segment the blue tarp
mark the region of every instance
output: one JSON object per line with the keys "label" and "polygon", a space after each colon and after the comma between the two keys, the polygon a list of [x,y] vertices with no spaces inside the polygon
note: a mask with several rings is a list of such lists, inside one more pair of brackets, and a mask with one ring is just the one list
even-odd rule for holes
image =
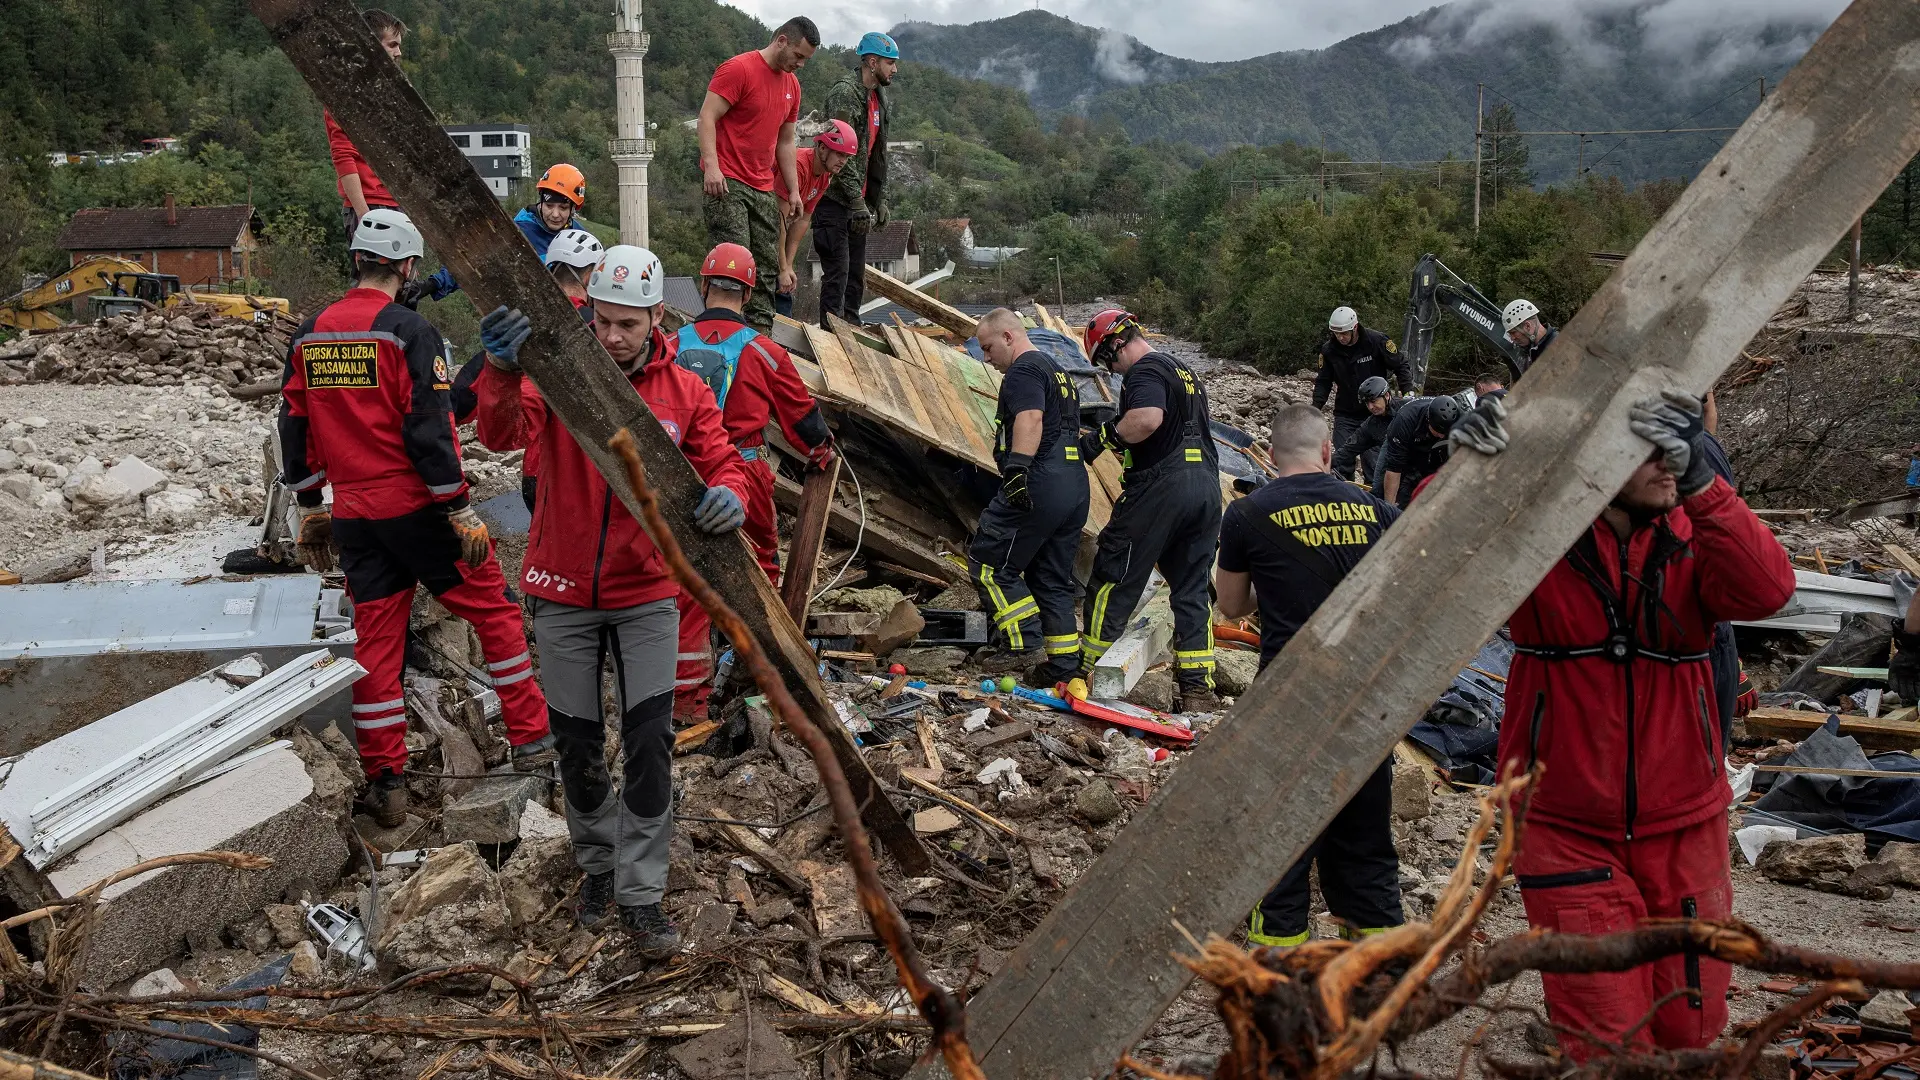
{"label": "blue tarp", "polygon": [[[1920,781],[1905,779],[1881,780],[1872,778],[1823,776],[1816,774],[1762,774],[1762,779],[1778,777],[1755,807],[1774,817],[1828,832],[1864,831],[1871,840],[1920,842]],[[1827,724],[1813,733],[1787,758],[1774,764],[1920,774],[1920,759],[1900,752],[1867,755],[1852,736],[1840,736],[1838,715],[1830,715]]]}

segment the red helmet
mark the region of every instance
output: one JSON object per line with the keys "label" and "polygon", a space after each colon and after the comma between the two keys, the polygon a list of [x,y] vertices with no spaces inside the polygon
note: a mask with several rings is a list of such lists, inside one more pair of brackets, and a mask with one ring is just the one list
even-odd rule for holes
{"label": "red helmet", "polygon": [[1110,363],[1112,350],[1109,346],[1109,340],[1130,331],[1144,331],[1136,316],[1122,309],[1112,308],[1099,312],[1088,325],[1083,343],[1089,359],[1102,363]]}
{"label": "red helmet", "polygon": [[851,125],[843,120],[836,119],[831,121],[830,126],[815,137],[815,146],[852,156],[858,153],[858,144],[855,132]]}
{"label": "red helmet", "polygon": [[718,277],[737,281],[750,290],[757,285],[757,269],[753,257],[745,246],[729,242],[715,246],[702,264],[701,275],[708,278]]}

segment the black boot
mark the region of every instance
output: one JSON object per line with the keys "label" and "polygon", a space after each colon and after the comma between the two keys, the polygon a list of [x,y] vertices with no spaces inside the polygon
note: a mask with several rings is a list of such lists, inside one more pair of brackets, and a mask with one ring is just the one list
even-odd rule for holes
{"label": "black boot", "polygon": [[1023,680],[1028,687],[1045,690],[1053,690],[1058,684],[1072,679],[1079,675],[1079,660],[1077,654],[1060,657],[1056,657],[1032,668],[1024,675]]}
{"label": "black boot", "polygon": [[975,654],[973,660],[974,666],[983,674],[996,675],[1026,671],[1045,658],[1040,650],[1011,651],[1003,648],[983,649]]}
{"label": "black boot", "polygon": [[361,802],[378,826],[384,829],[394,828],[402,824],[409,811],[409,794],[403,777],[389,768],[383,770],[380,775],[371,779]]}
{"label": "black boot", "polygon": [[596,929],[616,916],[614,899],[615,876],[611,871],[600,874],[588,874],[582,882],[576,906],[576,920],[581,927],[590,930]]}
{"label": "black boot", "polygon": [[643,905],[621,905],[619,909],[622,925],[632,937],[637,951],[645,960],[658,961],[674,954],[680,948],[680,937],[671,922],[667,919],[658,903]]}

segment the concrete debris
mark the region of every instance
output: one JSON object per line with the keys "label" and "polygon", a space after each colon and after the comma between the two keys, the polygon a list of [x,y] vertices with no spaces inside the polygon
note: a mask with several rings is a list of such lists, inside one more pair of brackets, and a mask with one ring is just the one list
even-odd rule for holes
{"label": "concrete debris", "polygon": [[520,838],[522,814],[530,799],[540,798],[548,788],[547,782],[539,777],[515,774],[509,771],[499,778],[479,782],[468,792],[449,803],[443,810],[441,821],[442,834],[450,841],[472,841],[482,844],[505,844]]}
{"label": "concrete debris", "polygon": [[1902,991],[1882,990],[1874,995],[1858,1012],[1863,1023],[1907,1034],[1913,1025],[1909,1015],[1915,1008]]}
{"label": "concrete debris", "polygon": [[375,949],[383,960],[402,971],[466,961],[505,962],[510,951],[510,922],[500,883],[471,841],[440,848],[388,899],[378,925]]}
{"label": "concrete debris", "polygon": [[1861,832],[1837,835],[1771,842],[1762,850],[1756,869],[1768,878],[1787,884],[1809,884],[1823,881],[1840,882],[1866,862],[1866,838]]}
{"label": "concrete debris", "polygon": [[262,911],[272,935],[274,944],[282,948],[292,948],[307,940],[307,928],[302,910],[295,904],[268,904]]}
{"label": "concrete debris", "polygon": [[105,475],[119,482],[129,490],[134,498],[143,498],[165,484],[168,479],[166,473],[154,468],[136,456],[128,456],[109,469],[105,470]]}
{"label": "concrete debris", "polygon": [[105,383],[170,386],[189,382],[233,388],[277,376],[285,360],[285,335],[243,319],[222,318],[206,312],[185,318],[167,313],[117,316],[55,335],[27,338],[25,343],[38,345],[32,352],[0,359],[0,386],[32,382]]}
{"label": "concrete debris", "polygon": [[581,876],[573,856],[571,841],[563,833],[558,836],[545,836],[522,840],[497,875],[502,897],[513,925],[521,927],[533,927],[566,896]]}
{"label": "concrete debris", "polygon": [[294,945],[290,953],[289,974],[297,979],[311,979],[321,973],[321,963],[318,951],[312,942],[303,940]]}
{"label": "concrete debris", "polygon": [[1859,887],[1886,886],[1899,886],[1911,889],[1920,889],[1920,844],[1892,841],[1885,844],[1873,860],[1855,869],[1849,879],[1849,884]]}
{"label": "concrete debris", "polygon": [[916,833],[924,835],[934,835],[952,831],[962,824],[961,817],[944,807],[936,806],[915,812],[912,821],[912,826]]}
{"label": "concrete debris", "polygon": [[934,646],[896,650],[891,657],[892,661],[904,665],[911,676],[933,682],[950,682],[969,657],[965,650],[951,646]]}
{"label": "concrete debris", "polygon": [[1124,696],[1124,701],[1160,712],[1173,712],[1175,708],[1175,697],[1176,681],[1171,670],[1163,666],[1147,670],[1140,674],[1139,680]]}
{"label": "concrete debris", "polygon": [[1396,820],[1411,821],[1426,817],[1430,811],[1432,792],[1426,772],[1416,764],[1396,762],[1392,768],[1392,814]]}
{"label": "concrete debris", "polygon": [[136,980],[129,986],[127,993],[131,996],[140,997],[181,994],[189,989],[171,968],[161,968],[150,972]]}
{"label": "concrete debris", "polygon": [[693,1080],[733,1080],[748,1075],[761,1080],[806,1080],[809,1074],[802,1068],[786,1038],[762,1017],[755,1017],[750,1006],[748,1011],[726,1026],[674,1047],[669,1052],[674,1062]]}
{"label": "concrete debris", "polygon": [[904,596],[899,589],[887,585],[870,588],[841,588],[832,590],[822,595],[816,605],[822,611],[863,611],[884,617],[890,614]]}
{"label": "concrete debris", "polygon": [[1217,646],[1215,652],[1215,683],[1217,692],[1223,695],[1236,698],[1246,693],[1259,673],[1259,653]]}
{"label": "concrete debris", "polygon": [[1083,784],[1073,798],[1072,808],[1075,814],[1095,826],[1104,825],[1120,817],[1124,810],[1122,803],[1110,784],[1106,780],[1096,779]]}

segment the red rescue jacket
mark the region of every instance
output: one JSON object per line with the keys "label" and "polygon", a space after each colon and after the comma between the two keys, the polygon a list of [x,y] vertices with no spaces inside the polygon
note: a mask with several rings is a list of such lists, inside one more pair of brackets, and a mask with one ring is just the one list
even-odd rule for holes
{"label": "red rescue jacket", "polygon": [[[764,445],[764,431],[771,419],[777,418],[784,436],[803,452],[831,439],[827,424],[787,351],[769,336],[757,335],[749,346],[741,351],[737,369],[724,405],[724,420],[729,439],[742,450]],[[746,326],[743,315],[726,309],[708,309],[693,322],[691,331],[708,344],[717,344]]]}
{"label": "red rescue jacket", "polygon": [[1545,776],[1531,798],[1530,814],[1557,826],[1617,841],[1691,826],[1724,812],[1731,798],[1720,752],[1719,719],[1708,655],[1716,622],[1765,618],[1782,608],[1796,588],[1791,562],[1780,544],[1722,478],[1623,541],[1599,519],[1515,613],[1508,624],[1518,652],[1511,667],[1499,743],[1502,769],[1526,770],[1536,760],[1546,764]]}
{"label": "red rescue jacket", "polygon": [[331,483],[334,493],[333,515],[345,518],[384,519],[411,513],[438,502],[456,510],[468,501],[449,396],[451,375],[442,336],[425,318],[375,289],[355,288],[305,323],[291,343],[282,386],[283,404],[279,420],[284,480],[295,493],[317,495],[322,484]]}
{"label": "red rescue jacket", "polygon": [[[487,363],[474,385],[477,394],[476,429],[482,443],[497,452],[525,448],[537,440],[540,471],[529,544],[523,566],[522,587],[530,594],[573,606],[598,609],[630,607],[677,595],[678,589],[653,542],[617,498],[566,427],[554,419],[531,380]],[[629,377],[634,387],[706,484],[730,488],[745,501],[747,491],[742,460],[728,439],[711,391],[694,375],[674,364],[670,340],[656,327],[647,360]]]}
{"label": "red rescue jacket", "polygon": [[[378,178],[356,147],[349,139],[328,111],[323,110],[323,118],[328,138],[330,157],[336,173],[336,184],[338,190],[338,178],[356,174],[360,180],[363,198],[369,207],[398,208],[398,203]],[[343,188],[339,189],[344,205],[348,205]]]}

